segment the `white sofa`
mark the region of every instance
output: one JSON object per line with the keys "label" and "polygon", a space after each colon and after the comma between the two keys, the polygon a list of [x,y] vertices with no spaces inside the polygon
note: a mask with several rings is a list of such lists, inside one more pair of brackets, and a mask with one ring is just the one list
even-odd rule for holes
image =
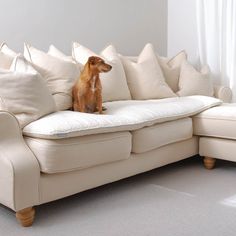
{"label": "white sofa", "polygon": [[26,126],[22,132],[15,117],[11,113],[0,111],[0,147],[1,151],[0,166],[0,203],[14,210],[18,219],[23,226],[30,226],[33,222],[35,213],[34,206],[59,199],[89,189],[143,172],[199,154],[199,135],[203,134],[192,124],[198,120],[191,117],[221,104],[221,100],[228,103],[232,97],[230,89],[218,86],[215,90],[215,95],[222,100],[200,96],[194,96],[182,98],[172,98],[159,100],[137,101],[122,101],[106,103],[107,111],[105,115],[85,114],[68,111],[58,112],[42,118]]}

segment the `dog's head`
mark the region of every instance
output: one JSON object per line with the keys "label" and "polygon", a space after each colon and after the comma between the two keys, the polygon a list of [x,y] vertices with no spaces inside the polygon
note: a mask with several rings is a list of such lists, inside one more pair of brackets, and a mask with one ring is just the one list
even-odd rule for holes
{"label": "dog's head", "polygon": [[109,72],[112,68],[112,66],[108,64],[106,64],[104,60],[102,58],[95,56],[91,56],[90,58],[89,56],[88,63],[91,70],[92,70],[96,73]]}

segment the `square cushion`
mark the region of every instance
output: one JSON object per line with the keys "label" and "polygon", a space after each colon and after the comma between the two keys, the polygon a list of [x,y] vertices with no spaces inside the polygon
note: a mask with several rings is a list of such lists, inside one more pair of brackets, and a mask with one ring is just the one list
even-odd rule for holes
{"label": "square cushion", "polygon": [[194,134],[201,136],[205,136],[221,138],[228,139],[236,139],[236,104],[226,104],[212,108],[209,109],[193,117],[193,120]]}
{"label": "square cushion", "polygon": [[[172,91],[176,93],[179,89],[179,79],[181,66],[183,62],[187,60],[187,55],[185,51],[182,51],[172,58],[162,57],[157,54],[156,55],[158,61],[163,73],[166,82],[172,90]],[[138,57],[132,56],[126,56],[125,58],[137,63]],[[121,57],[123,56],[119,54],[120,58]]]}
{"label": "square cushion", "polygon": [[131,92],[131,95],[134,100],[155,99],[173,97],[177,96],[173,92],[165,81],[162,71],[157,59],[152,44],[147,44],[142,51],[139,56],[137,62],[127,59],[127,57],[122,57],[122,60],[124,67],[129,88]]}
{"label": "square cushion", "polygon": [[179,91],[176,93],[180,96],[203,95],[206,96],[213,96],[214,93],[213,84],[209,67],[207,66],[202,67],[201,71],[197,71],[189,62],[186,61],[182,63],[180,72],[179,83]]}
{"label": "square cushion", "polygon": [[158,60],[162,70],[166,82],[172,90],[172,91],[176,93],[179,89],[179,83],[180,69],[183,62],[187,60],[187,55],[185,51],[181,51],[181,52],[177,54],[177,55],[170,59],[162,57],[161,57],[157,55]]}
{"label": "square cushion", "polygon": [[17,64],[22,62],[25,58],[18,56],[14,59],[11,71],[0,71],[0,109],[8,111],[14,114],[18,120],[22,128],[26,125],[33,121],[34,121],[43,116],[56,111],[55,103],[42,77],[38,73],[33,70],[23,71],[18,71],[18,67]]}
{"label": "square cushion", "polygon": [[192,119],[190,118],[182,118],[184,119],[179,119],[174,121],[164,122],[165,123],[158,124],[133,131],[131,132],[132,136],[132,152],[135,153],[143,153],[160,147],[169,144],[185,140],[191,138],[193,133],[192,123]]}
{"label": "square cushion", "polygon": [[31,62],[36,70],[41,74],[46,81],[48,87],[52,94],[56,104],[58,110],[64,110],[72,108],[72,88],[76,81],[80,75],[80,68],[77,64],[67,61],[59,59],[37,49],[25,43],[24,50],[24,54],[27,60]]}
{"label": "square cushion", "polygon": [[25,137],[25,141],[35,155],[39,162],[40,166],[42,172],[49,173],[53,173],[66,172],[81,169],[88,168],[94,166],[112,162],[126,159],[130,156],[131,150],[131,134],[128,132],[115,132],[117,133],[104,134],[100,134],[81,137],[74,138],[70,138],[58,140],[52,140],[29,138]]}
{"label": "square cushion", "polygon": [[118,55],[114,46],[110,45],[107,47],[98,55],[87,48],[77,43],[73,43],[72,54],[75,60],[84,65],[85,65],[89,57],[95,55],[103,58],[106,62],[112,66],[112,70],[107,73],[101,73],[100,76],[102,87],[102,94],[103,102],[109,101],[126,100],[132,99],[131,97],[122,63]]}

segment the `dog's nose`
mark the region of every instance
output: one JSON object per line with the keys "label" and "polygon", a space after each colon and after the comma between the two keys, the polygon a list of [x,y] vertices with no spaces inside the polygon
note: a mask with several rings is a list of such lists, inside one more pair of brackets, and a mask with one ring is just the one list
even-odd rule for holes
{"label": "dog's nose", "polygon": [[110,64],[110,69],[112,69],[112,66]]}

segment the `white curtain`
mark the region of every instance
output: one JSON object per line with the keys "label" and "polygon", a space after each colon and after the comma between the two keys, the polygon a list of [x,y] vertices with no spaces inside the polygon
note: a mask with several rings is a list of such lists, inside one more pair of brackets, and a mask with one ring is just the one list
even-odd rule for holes
{"label": "white curtain", "polygon": [[222,84],[231,87],[233,93],[234,101],[236,101],[236,0],[197,0],[197,12],[198,34],[199,49],[200,63],[209,65],[212,71],[214,79],[216,84]]}

